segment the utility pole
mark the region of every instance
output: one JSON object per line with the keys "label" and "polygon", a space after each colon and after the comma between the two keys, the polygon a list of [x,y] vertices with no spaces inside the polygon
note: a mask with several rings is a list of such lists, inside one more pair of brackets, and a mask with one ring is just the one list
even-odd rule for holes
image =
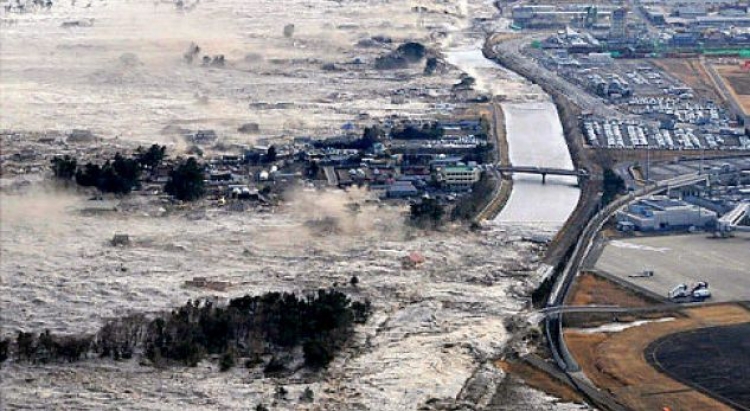
{"label": "utility pole", "polygon": [[650,181],[650,144],[646,147],[647,151],[646,170],[646,185],[648,185]]}

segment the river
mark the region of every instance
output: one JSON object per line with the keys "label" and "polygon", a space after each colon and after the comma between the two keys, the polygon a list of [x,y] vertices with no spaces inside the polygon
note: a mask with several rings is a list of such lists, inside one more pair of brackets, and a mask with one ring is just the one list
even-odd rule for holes
{"label": "river", "polygon": [[[530,84],[518,76],[483,56],[480,44],[452,49],[447,54],[447,61],[476,78],[479,89],[495,95],[505,95],[509,101],[501,105],[504,113],[510,160],[513,165],[564,168],[573,169],[573,164],[564,137],[561,123],[556,109],[549,96],[538,87]],[[542,177],[535,175],[513,175],[513,189],[507,204],[493,222],[501,224],[519,225],[559,230],[575,208],[580,194],[575,177],[547,176],[546,184],[542,184]]]}
{"label": "river", "polygon": [[[562,127],[555,107],[552,102],[533,103],[508,103],[502,105],[505,116],[510,158],[512,164],[518,166],[535,166],[573,169],[573,164],[564,137]],[[546,184],[542,184],[542,177],[538,175],[528,175],[518,174],[513,177],[513,190],[505,207],[494,221],[501,223],[540,225],[546,227],[558,229],[563,225],[576,206],[580,194],[575,177],[547,176]]]}

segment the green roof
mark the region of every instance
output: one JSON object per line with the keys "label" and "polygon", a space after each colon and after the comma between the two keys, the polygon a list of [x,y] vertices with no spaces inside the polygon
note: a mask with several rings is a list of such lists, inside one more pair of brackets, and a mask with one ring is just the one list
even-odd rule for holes
{"label": "green roof", "polygon": [[474,171],[475,167],[467,166],[456,166],[452,167],[446,167],[442,170],[445,172],[469,172]]}

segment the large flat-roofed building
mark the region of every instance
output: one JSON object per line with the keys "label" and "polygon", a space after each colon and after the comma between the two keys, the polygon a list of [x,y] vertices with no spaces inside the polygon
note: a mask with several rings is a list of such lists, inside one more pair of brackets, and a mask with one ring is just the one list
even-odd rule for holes
{"label": "large flat-roofed building", "polygon": [[612,6],[598,5],[594,14],[592,14],[592,10],[590,5],[582,4],[558,5],[553,3],[546,5],[526,5],[514,6],[511,11],[513,22],[516,26],[527,28],[563,28],[568,25],[575,22],[585,22],[596,14],[596,18],[609,18],[616,7]]}
{"label": "large flat-roofed building", "polygon": [[475,183],[479,181],[481,176],[481,171],[478,167],[470,166],[458,166],[454,167],[445,167],[439,170],[439,174],[442,181],[451,188],[467,189],[472,187]]}
{"label": "large flat-roofed building", "polygon": [[716,224],[717,214],[711,210],[664,196],[656,196],[635,202],[616,214],[616,218],[619,225],[631,225],[640,231],[664,231],[694,227],[710,227]]}
{"label": "large flat-roofed building", "polygon": [[697,17],[689,22],[689,27],[697,29],[710,28],[719,28],[742,27],[750,27],[750,16],[717,16],[709,16]]}
{"label": "large flat-roofed building", "polygon": [[620,8],[613,11],[612,15],[610,32],[609,34],[611,39],[622,39],[627,37],[627,12],[628,12],[626,8]]}

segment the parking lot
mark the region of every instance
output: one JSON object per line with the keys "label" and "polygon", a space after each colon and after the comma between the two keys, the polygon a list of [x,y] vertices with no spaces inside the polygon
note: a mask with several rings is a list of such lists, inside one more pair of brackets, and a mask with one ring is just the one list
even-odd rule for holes
{"label": "parking lot", "polygon": [[[664,296],[677,285],[683,283],[688,284],[700,281],[708,282],[712,295],[710,301],[750,300],[750,233],[737,233],[734,238],[716,239],[704,233],[696,234],[611,240],[605,247],[594,268],[646,289],[658,295]],[[651,277],[631,277],[646,270],[652,270],[655,274]]]}
{"label": "parking lot", "polygon": [[679,79],[646,61],[638,60],[597,61],[585,57],[569,56],[559,56],[554,52],[547,52],[540,60],[562,77],[581,88],[583,92],[602,98],[607,103],[629,117],[603,117],[591,116],[584,119],[581,125],[587,144],[593,147],[622,149],[627,148],[655,148],[669,150],[689,150],[750,149],[750,138],[744,136],[744,130],[732,123],[730,114],[726,108],[700,95],[695,95],[694,90]]}

